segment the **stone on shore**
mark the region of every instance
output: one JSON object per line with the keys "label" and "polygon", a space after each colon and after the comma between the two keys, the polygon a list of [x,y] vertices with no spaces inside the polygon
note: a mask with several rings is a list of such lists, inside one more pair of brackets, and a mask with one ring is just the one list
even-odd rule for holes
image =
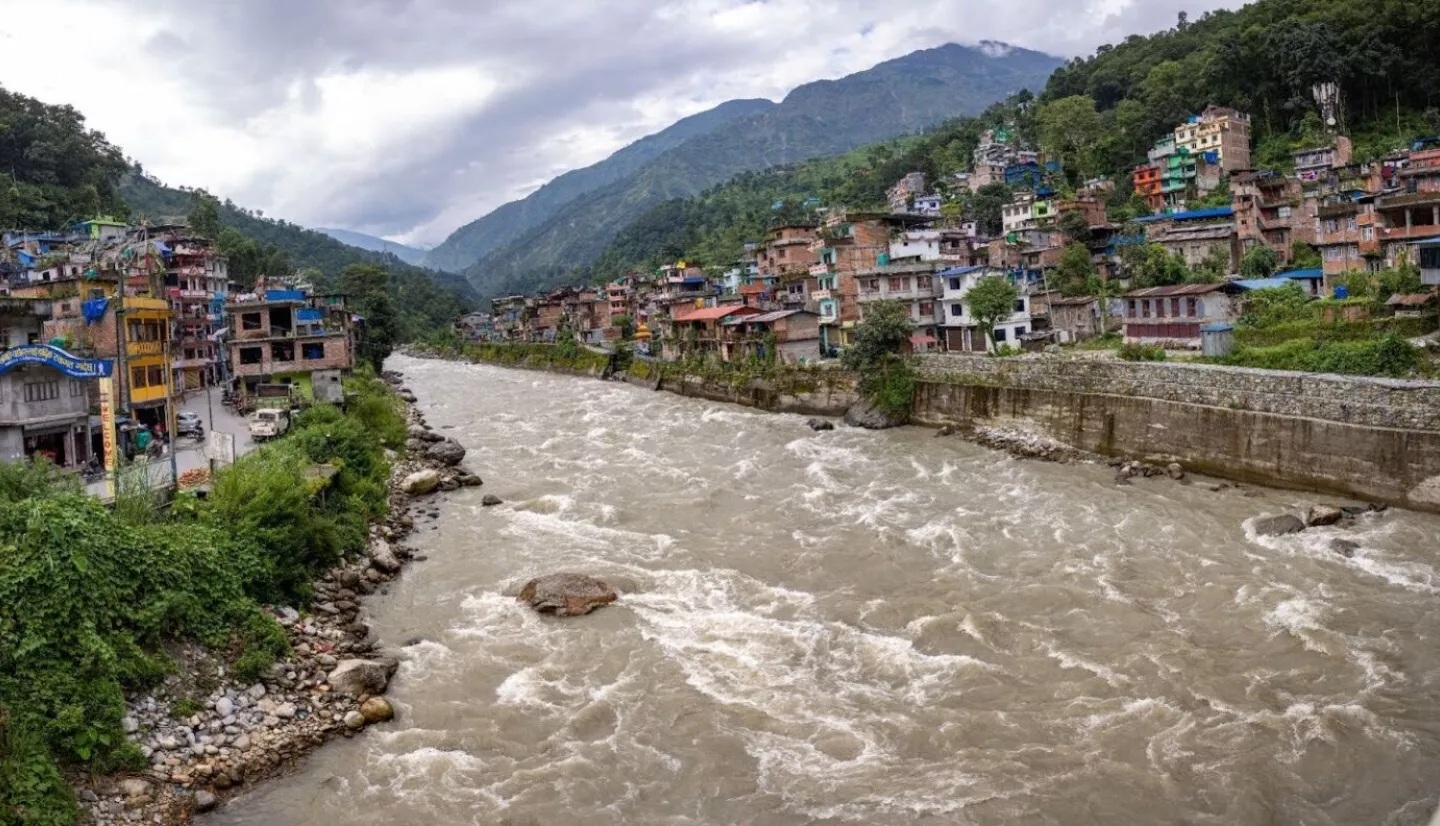
{"label": "stone on shore", "polygon": [[448,466],[454,466],[464,459],[467,450],[461,445],[453,440],[446,439],[432,444],[426,452],[428,458]]}
{"label": "stone on shore", "polygon": [[477,475],[470,473],[458,474],[456,478],[460,485],[466,487],[477,487],[483,485],[483,479]]}
{"label": "stone on shore", "polygon": [[1344,513],[1340,508],[1328,505],[1315,505],[1309,509],[1306,519],[1306,527],[1316,527],[1336,525],[1344,518]]}
{"label": "stone on shore", "polygon": [[353,696],[382,694],[386,690],[390,678],[398,667],[398,662],[393,660],[369,660],[351,659],[341,661],[327,677],[327,681],[334,691],[349,694]]}
{"label": "stone on shore", "polygon": [[844,421],[846,425],[865,429],[876,430],[888,429],[900,426],[902,422],[877,409],[865,400],[860,400],[851,406],[844,415]]}
{"label": "stone on shore", "polygon": [[384,697],[371,697],[361,705],[359,711],[367,723],[373,724],[390,721],[394,718],[394,711],[392,706]]}
{"label": "stone on shore", "polygon": [[343,722],[348,729],[357,731],[363,728],[366,722],[364,717],[360,712],[352,710],[346,713],[343,718]]}
{"label": "stone on shore", "polygon": [[503,501],[498,496],[491,494],[486,494],[482,499],[481,506],[488,507],[493,507],[503,504]]}
{"label": "stone on shore", "polygon": [[213,793],[202,790],[197,792],[194,797],[195,809],[196,812],[203,813],[213,810],[218,805],[218,801],[216,797]]}
{"label": "stone on shore", "polygon": [[541,613],[553,613],[559,616],[580,616],[616,600],[619,594],[600,580],[585,575],[570,573],[558,573],[533,579],[525,584],[517,598]]}
{"label": "stone on shore", "polygon": [[807,421],[807,426],[813,431],[819,432],[826,431],[832,431],[835,429],[833,423],[823,419],[816,418],[812,418]]}
{"label": "stone on shore", "polygon": [[444,437],[432,430],[427,426],[419,424],[413,424],[408,427],[407,432],[409,438],[416,439],[425,442],[440,442]]}
{"label": "stone on shore", "polygon": [[414,404],[417,400],[416,396],[408,390],[402,390],[397,394],[402,401]]}
{"label": "stone on shore", "polygon": [[431,493],[437,489],[441,480],[441,476],[439,472],[433,469],[425,469],[411,474],[404,479],[401,484],[401,490],[410,495],[423,495]]}
{"label": "stone on shore", "polygon": [[371,565],[384,573],[393,574],[401,571],[402,565],[387,541],[383,540],[376,540],[371,549],[370,554]]}
{"label": "stone on shore", "polygon": [[1182,465],[1178,463],[1170,463],[1166,469],[1167,475],[1172,479],[1177,481],[1185,479],[1185,472]]}
{"label": "stone on shore", "polygon": [[1302,520],[1290,513],[1276,516],[1262,518],[1255,523],[1255,530],[1258,536],[1280,536],[1302,532],[1306,526]]}

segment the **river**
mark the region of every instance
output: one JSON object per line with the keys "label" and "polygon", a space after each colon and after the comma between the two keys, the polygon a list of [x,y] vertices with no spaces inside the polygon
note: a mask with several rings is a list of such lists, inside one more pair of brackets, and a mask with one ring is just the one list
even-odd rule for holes
{"label": "river", "polygon": [[[1051,824],[1425,824],[1440,790],[1440,583],[1435,556],[1440,518],[1398,511],[1364,519],[1354,530],[1320,529],[1284,538],[1255,538],[1249,520],[1315,502],[1308,494],[1146,480],[1117,488],[1108,467],[1027,462],[922,430],[810,432],[801,416],[773,415],[588,379],[396,357],[429,422],[464,443],[486,487],[446,494],[412,543],[429,556],[368,604],[381,638],[397,644],[413,637],[391,691],[400,719],[319,751],[290,776],[266,784],[203,821],[209,826],[529,824]],[[509,597],[529,576],[565,570],[597,574],[625,592],[620,603],[579,619],[539,618]],[[1341,534],[1363,545],[1351,560],[1328,549]],[[504,506],[481,508],[483,492],[503,497]]]}

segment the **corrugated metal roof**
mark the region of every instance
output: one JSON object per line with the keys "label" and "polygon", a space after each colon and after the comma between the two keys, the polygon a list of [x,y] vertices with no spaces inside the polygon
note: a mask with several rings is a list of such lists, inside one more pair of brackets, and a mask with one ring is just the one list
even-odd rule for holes
{"label": "corrugated metal roof", "polygon": [[1084,296],[1079,297],[1073,297],[1054,299],[1049,301],[1050,306],[1081,306],[1095,302],[1099,299],[1094,297]]}
{"label": "corrugated metal roof", "polygon": [[978,271],[990,269],[988,266],[982,265],[973,266],[955,267],[938,272],[936,276],[943,277],[948,277],[967,274]]}
{"label": "corrugated metal roof", "polygon": [[1279,278],[1294,279],[1323,279],[1323,270],[1318,268],[1312,269],[1303,269],[1290,271],[1276,274],[1275,277]]}
{"label": "corrugated metal roof", "polygon": [[679,322],[708,321],[719,320],[736,313],[747,315],[758,315],[760,311],[753,308],[742,306],[718,306],[692,310],[682,315],[675,315],[672,321]]}
{"label": "corrugated metal roof", "polygon": [[1291,283],[1291,279],[1275,277],[1277,278],[1239,280],[1231,282],[1236,286],[1246,290],[1256,290],[1278,288],[1282,288]]}
{"label": "corrugated metal roof", "polygon": [[1233,207],[1218,207],[1171,214],[1165,214],[1149,216],[1133,219],[1133,223],[1148,223],[1168,220],[1181,221],[1200,220],[1233,216]]}
{"label": "corrugated metal roof", "polygon": [[1227,285],[1221,284],[1182,284],[1139,289],[1125,294],[1124,298],[1144,298],[1207,294],[1211,292],[1221,291],[1225,289]]}
{"label": "corrugated metal roof", "polygon": [[1401,307],[1422,306],[1436,299],[1435,293],[1414,293],[1412,294],[1393,294],[1386,302],[1387,305]]}
{"label": "corrugated metal roof", "polygon": [[748,315],[738,318],[726,319],[722,324],[733,325],[753,323],[771,323],[798,314],[814,314],[804,310],[790,309],[765,312],[758,315]]}

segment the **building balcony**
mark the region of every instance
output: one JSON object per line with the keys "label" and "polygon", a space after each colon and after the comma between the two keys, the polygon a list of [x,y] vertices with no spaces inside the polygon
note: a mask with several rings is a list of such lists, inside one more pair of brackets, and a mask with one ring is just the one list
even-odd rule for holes
{"label": "building balcony", "polygon": [[168,399],[167,388],[163,385],[140,387],[131,387],[129,392],[131,404],[140,404]]}
{"label": "building balcony", "polygon": [[132,341],[127,343],[127,356],[134,357],[161,356],[165,354],[166,342],[160,341]]}
{"label": "building balcony", "polygon": [[213,361],[213,359],[207,358],[195,358],[191,359],[177,359],[172,362],[172,366],[177,369],[200,369],[209,366]]}

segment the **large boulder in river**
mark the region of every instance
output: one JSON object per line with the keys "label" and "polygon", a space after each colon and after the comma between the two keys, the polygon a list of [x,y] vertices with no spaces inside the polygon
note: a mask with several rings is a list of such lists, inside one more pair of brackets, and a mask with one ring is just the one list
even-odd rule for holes
{"label": "large boulder in river", "polygon": [[807,426],[814,431],[820,432],[825,431],[830,431],[834,430],[834,424],[826,420],[818,418],[812,418],[807,421]]}
{"label": "large boulder in river", "polygon": [[457,465],[466,456],[466,449],[457,442],[447,439],[431,445],[426,453],[427,457],[433,460],[449,466]]}
{"label": "large boulder in river", "polygon": [[888,429],[900,426],[903,422],[876,408],[867,401],[862,399],[851,406],[845,413],[844,423],[852,427],[857,427],[874,430]]}
{"label": "large boulder in river", "polygon": [[432,492],[439,486],[441,479],[440,473],[433,469],[425,469],[408,475],[401,483],[401,491],[411,495],[424,495]]}
{"label": "large boulder in river", "polygon": [[1255,530],[1258,536],[1279,536],[1297,533],[1304,531],[1306,526],[1304,522],[1294,515],[1286,514],[1259,519],[1255,524]]}
{"label": "large boulder in river", "polygon": [[1310,508],[1305,521],[1308,527],[1330,526],[1339,523],[1345,515],[1341,508],[1328,505],[1315,505]]}
{"label": "large boulder in river", "polygon": [[388,659],[367,660],[353,659],[340,661],[327,677],[327,681],[334,691],[354,696],[383,694],[388,686],[388,682],[398,667],[398,660]]}
{"label": "large boulder in river", "polygon": [[559,616],[580,616],[616,600],[618,596],[614,590],[599,580],[585,575],[570,573],[558,573],[534,579],[525,584],[517,598],[541,613],[553,613]]}

